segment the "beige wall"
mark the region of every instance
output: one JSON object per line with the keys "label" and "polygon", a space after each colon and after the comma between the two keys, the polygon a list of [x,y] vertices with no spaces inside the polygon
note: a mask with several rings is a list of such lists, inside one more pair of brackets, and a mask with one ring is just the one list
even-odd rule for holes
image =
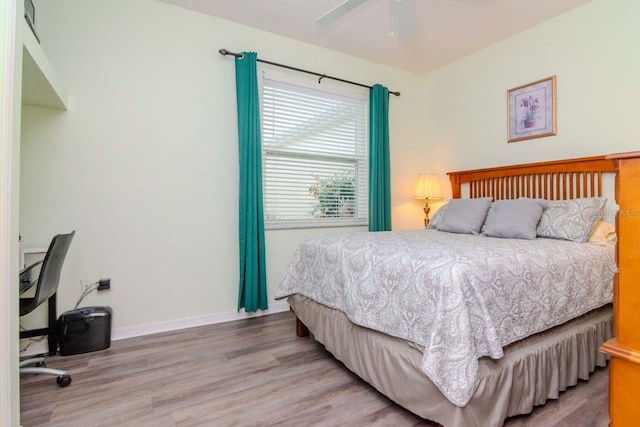
{"label": "beige wall", "polygon": [[[422,88],[424,104],[421,108],[421,117],[425,122],[424,146],[431,154],[422,167],[442,174],[447,171],[604,154],[640,149],[639,123],[640,71],[640,2],[636,0],[596,0],[425,76]],[[506,90],[547,77],[557,75],[557,135],[507,144]]]}
{"label": "beige wall", "polygon": [[[238,262],[237,225],[237,138],[234,61],[217,54],[220,47],[235,51],[254,50],[263,58],[371,84],[378,82],[404,94],[391,100],[392,146],[419,145],[418,85],[421,77],[151,0],[65,0],[37,2],[42,46],[70,97],[68,112],[36,107],[24,108],[21,189],[21,232],[28,246],[46,246],[54,233],[76,230],[61,280],[59,310],[71,310],[80,292],[80,280],[112,277],[112,292],[92,295],[85,304],[112,305],[115,328],[235,311],[237,303]],[[269,293],[272,297],[294,248],[304,239],[320,230],[268,231],[267,248]]]}

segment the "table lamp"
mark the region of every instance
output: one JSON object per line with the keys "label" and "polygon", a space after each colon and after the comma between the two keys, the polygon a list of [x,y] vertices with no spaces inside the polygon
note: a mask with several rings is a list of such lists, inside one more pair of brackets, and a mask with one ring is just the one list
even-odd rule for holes
{"label": "table lamp", "polygon": [[425,214],[424,225],[426,229],[429,222],[429,218],[428,216],[430,209],[429,204],[429,199],[438,199],[442,198],[442,193],[438,177],[436,174],[421,173],[423,174],[419,174],[418,180],[414,188],[413,194],[413,198],[418,199],[425,199],[425,204],[424,209]]}

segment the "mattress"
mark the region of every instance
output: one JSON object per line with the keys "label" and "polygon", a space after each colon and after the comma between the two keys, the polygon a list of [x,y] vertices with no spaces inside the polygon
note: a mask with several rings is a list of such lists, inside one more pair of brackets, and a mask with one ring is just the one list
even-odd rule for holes
{"label": "mattress", "polygon": [[406,232],[358,233],[317,237],[306,242],[295,252],[276,296],[282,298],[295,294],[306,296],[323,305],[343,312],[352,323],[408,341],[422,350],[421,370],[453,404],[462,407],[469,402],[479,384],[479,359],[485,356],[498,360],[504,356],[504,347],[523,338],[561,324],[611,302],[613,276],[616,270],[613,245],[600,245],[545,239],[529,241],[447,233],[431,230]]}

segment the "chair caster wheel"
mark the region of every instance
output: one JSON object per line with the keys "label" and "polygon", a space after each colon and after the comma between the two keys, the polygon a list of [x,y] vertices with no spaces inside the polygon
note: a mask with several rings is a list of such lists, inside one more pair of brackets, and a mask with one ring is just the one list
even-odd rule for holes
{"label": "chair caster wheel", "polygon": [[71,376],[67,375],[61,375],[63,376],[58,376],[56,379],[57,382],[60,387],[66,387],[70,384],[72,380]]}

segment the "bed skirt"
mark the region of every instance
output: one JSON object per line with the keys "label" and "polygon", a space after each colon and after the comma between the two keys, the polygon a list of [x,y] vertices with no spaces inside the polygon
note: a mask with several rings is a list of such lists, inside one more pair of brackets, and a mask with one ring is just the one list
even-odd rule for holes
{"label": "bed skirt", "polygon": [[601,344],[613,337],[612,305],[600,308],[562,325],[512,344],[505,348],[504,357],[497,361],[484,356],[479,363],[479,385],[469,403],[464,407],[458,407],[446,399],[420,368],[422,353],[415,344],[355,325],[342,312],[327,307],[301,295],[292,295],[288,300],[300,321],[311,331],[315,339],[347,367],[382,393],[415,414],[448,427],[501,426],[507,417],[530,413],[534,406],[544,404],[547,399],[554,399],[569,386],[576,385],[579,379],[587,380],[597,366],[606,366],[608,357],[598,350]]}

